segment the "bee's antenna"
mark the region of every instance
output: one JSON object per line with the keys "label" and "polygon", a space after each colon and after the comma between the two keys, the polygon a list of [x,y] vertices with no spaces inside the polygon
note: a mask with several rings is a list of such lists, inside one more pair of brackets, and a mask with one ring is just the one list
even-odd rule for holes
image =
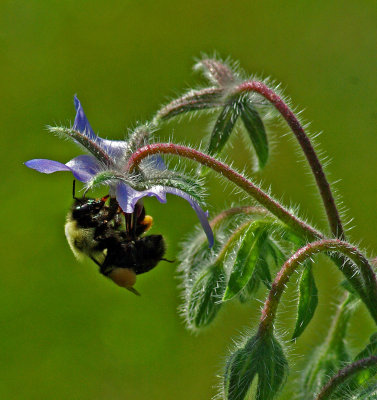
{"label": "bee's antenna", "polygon": [[81,203],[82,203],[82,200],[76,197],[75,194],[75,185],[76,187],[75,182],[77,181],[73,180],[73,187],[72,191],[73,199]]}
{"label": "bee's antenna", "polygon": [[73,199],[77,200],[77,198],[75,196],[75,182],[77,181],[73,180],[73,182],[72,195]]}
{"label": "bee's antenna", "polygon": [[177,260],[170,260],[163,258],[162,258],[159,260],[169,262],[169,263],[173,263]]}

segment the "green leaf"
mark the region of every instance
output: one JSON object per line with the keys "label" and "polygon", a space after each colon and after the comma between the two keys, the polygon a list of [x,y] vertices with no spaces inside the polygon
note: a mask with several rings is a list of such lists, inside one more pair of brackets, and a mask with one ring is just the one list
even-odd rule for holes
{"label": "green leaf", "polygon": [[349,292],[353,295],[357,297],[358,298],[360,298],[360,294],[358,292],[347,279],[346,279],[342,281],[340,285]]}
{"label": "green leaf", "polygon": [[272,279],[270,271],[269,264],[266,260],[264,254],[259,260],[257,264],[256,271],[260,279],[267,288],[270,289],[271,287]]}
{"label": "green leaf", "polygon": [[273,399],[280,390],[286,378],[288,370],[288,364],[281,345],[273,336],[269,335],[261,336],[257,334],[249,339],[244,346],[232,353],[227,361],[224,376],[224,386],[225,398],[228,400],[242,400],[246,398],[255,377],[258,376],[256,400],[268,400]]}
{"label": "green leaf", "polygon": [[[353,375],[351,379],[347,382],[347,389],[350,391],[356,390],[367,383],[367,381],[377,374],[377,366],[372,366],[363,370]],[[377,333],[374,333],[370,338],[370,342],[362,351],[358,353],[354,360],[357,361],[368,357],[377,355]]]}
{"label": "green leaf", "polygon": [[[191,282],[195,274],[202,269],[208,266],[208,261],[212,255],[213,251],[219,246],[215,239],[214,249],[211,250],[208,246],[207,238],[204,233],[200,232],[197,237],[186,245],[179,255],[180,265],[180,270],[184,272],[185,278]],[[188,283],[185,283],[185,287],[188,287]]]}
{"label": "green leaf", "polygon": [[238,297],[238,298],[241,303],[245,303],[249,301],[254,298],[260,286],[261,279],[260,275],[259,266],[259,261],[258,263],[251,277],[251,278],[244,288],[239,292]]}
{"label": "green leaf", "polygon": [[213,156],[217,156],[221,151],[227,142],[239,116],[237,103],[232,100],[227,104],[226,104],[220,113],[215,123],[208,146],[207,150],[208,154]]}
{"label": "green leaf", "polygon": [[197,276],[188,298],[187,315],[187,320],[190,327],[197,328],[201,328],[208,325],[214,319],[222,305],[221,299],[224,291],[225,283],[225,271],[222,265],[216,262],[214,264],[204,270]]}
{"label": "green leaf", "polygon": [[259,114],[248,98],[240,103],[241,111],[241,118],[248,134],[251,140],[257,156],[258,157],[259,167],[261,170],[266,165],[269,155],[269,148],[268,143],[267,136],[263,122]]}
{"label": "green leaf", "polygon": [[226,290],[222,301],[230,300],[240,292],[244,288],[251,278],[261,253],[262,247],[267,236],[266,227],[266,221],[262,220],[257,220],[252,223],[251,224],[245,233],[236,255],[234,264],[232,268]]}
{"label": "green leaf", "polygon": [[151,186],[160,185],[164,186],[171,187],[181,190],[188,194],[201,205],[205,204],[204,203],[204,190],[202,182],[199,180],[186,175],[171,171],[167,170],[157,172],[157,175],[155,171],[151,174],[146,173],[142,181],[143,186],[143,190],[147,189]]}
{"label": "green leaf", "polygon": [[316,308],[318,304],[318,292],[312,271],[312,262],[307,262],[305,267],[302,273],[299,284],[299,298],[296,323],[292,339],[298,338],[303,332],[311,320],[315,312]]}
{"label": "green leaf", "polygon": [[277,244],[271,239],[270,239],[266,241],[264,248],[266,261],[270,264],[269,258],[271,257],[275,266],[277,267],[281,267],[287,259],[286,255],[283,252]]}
{"label": "green leaf", "polygon": [[269,290],[271,288],[272,280],[270,269],[276,267],[280,268],[283,264],[287,258],[280,248],[271,238],[267,238],[264,243],[260,262],[258,265],[258,269],[260,277],[262,281]]}
{"label": "green leaf", "polygon": [[313,393],[318,393],[323,386],[328,382],[330,376],[340,369],[351,360],[345,340],[350,318],[353,312],[356,299],[350,294],[337,311],[333,324],[329,333],[323,344],[316,348],[312,356],[308,361],[308,365],[303,374],[301,391],[302,395],[302,399],[309,400],[313,400]]}
{"label": "green leaf", "polygon": [[359,388],[357,392],[353,393],[353,397],[347,397],[351,400],[351,399],[358,400],[377,400],[377,385],[375,384],[374,384],[370,386],[364,389],[365,388]]}
{"label": "green leaf", "polygon": [[377,354],[377,333],[375,333],[370,336],[370,343],[360,352],[358,354],[355,358],[354,361],[358,361],[358,360],[372,356]]}

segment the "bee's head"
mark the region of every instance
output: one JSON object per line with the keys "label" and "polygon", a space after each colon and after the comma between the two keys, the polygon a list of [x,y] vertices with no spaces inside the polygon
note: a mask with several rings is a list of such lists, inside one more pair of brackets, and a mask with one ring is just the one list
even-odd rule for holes
{"label": "bee's head", "polygon": [[97,215],[104,209],[106,201],[108,196],[101,198],[103,199],[86,198],[85,195],[82,197],[75,197],[75,181],[73,181],[73,196],[74,202],[72,206],[72,217],[77,220],[87,217],[93,218]]}

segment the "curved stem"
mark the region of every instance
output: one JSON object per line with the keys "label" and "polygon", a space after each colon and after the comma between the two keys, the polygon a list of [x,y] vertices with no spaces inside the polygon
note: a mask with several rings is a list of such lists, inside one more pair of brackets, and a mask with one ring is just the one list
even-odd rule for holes
{"label": "curved stem", "polygon": [[247,81],[239,85],[235,90],[237,92],[257,92],[273,104],[284,118],[292,130],[296,137],[306,157],[314,175],[318,187],[320,192],[333,235],[344,240],[344,230],[342,224],[329,183],[326,177],[321,164],[311,143],[303,128],[295,115],[280,97],[271,89],[262,82],[258,81]]}
{"label": "curved stem", "polygon": [[235,171],[227,165],[208,155],[191,148],[171,143],[155,143],[143,147],[137,150],[130,158],[126,167],[129,172],[135,170],[143,158],[158,153],[163,153],[177,155],[194,160],[218,172],[238,186],[254,198],[269,211],[294,230],[302,234],[310,240],[315,240],[324,236],[312,227],[292,214],[275,200],[257,186],[240,174]]}
{"label": "curved stem", "polygon": [[356,361],[342,369],[334,376],[330,379],[328,383],[321,389],[320,393],[316,396],[315,400],[319,400],[330,399],[331,395],[338,387],[338,386],[344,382],[353,375],[361,370],[372,366],[377,365],[377,356],[371,356],[366,358]]}
{"label": "curved stem", "polygon": [[[286,261],[273,282],[271,289],[263,307],[259,329],[260,334],[272,330],[276,315],[280,299],[289,280],[293,272],[300,267],[305,260],[316,253],[322,252],[335,251],[340,253],[353,261],[359,269],[356,272],[351,263],[344,263],[341,269],[342,272],[352,283],[354,275],[360,272],[363,277],[368,277],[367,289],[372,292],[374,296],[377,296],[377,282],[373,271],[367,259],[354,247],[349,244],[338,239],[326,239],[311,243],[301,248]],[[356,288],[359,292],[360,296],[368,307],[373,318],[377,323],[377,304],[372,307],[366,292],[360,288]]]}

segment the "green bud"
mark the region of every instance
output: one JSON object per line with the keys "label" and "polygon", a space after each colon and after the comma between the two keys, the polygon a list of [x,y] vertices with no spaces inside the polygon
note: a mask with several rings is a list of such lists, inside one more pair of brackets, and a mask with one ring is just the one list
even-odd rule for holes
{"label": "green bud", "polygon": [[238,349],[232,353],[227,361],[224,377],[224,395],[227,400],[241,400],[245,399],[249,391],[256,376],[258,376],[258,380],[256,396],[256,400],[268,400],[273,399],[280,390],[285,381],[288,370],[288,364],[282,348],[280,344],[272,335],[268,334],[264,336],[258,334],[251,337],[244,346]]}

